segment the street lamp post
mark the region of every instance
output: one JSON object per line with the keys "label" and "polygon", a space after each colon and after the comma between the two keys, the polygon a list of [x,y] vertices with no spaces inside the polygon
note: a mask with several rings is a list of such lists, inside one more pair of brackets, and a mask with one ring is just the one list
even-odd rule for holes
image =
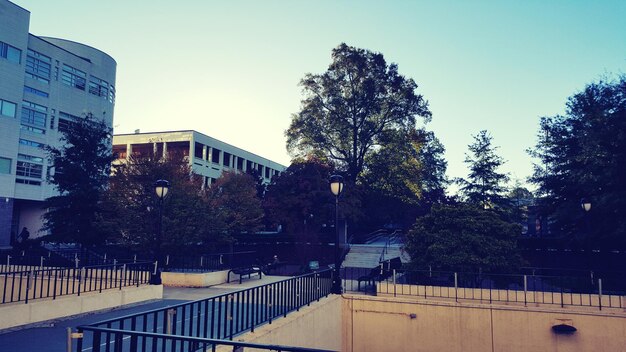
{"label": "street lamp post", "polygon": [[156,194],[159,200],[159,218],[157,232],[157,239],[155,245],[158,246],[156,252],[155,250],[156,259],[159,260],[158,256],[160,255],[160,249],[162,238],[162,217],[163,201],[169,190],[170,184],[168,181],[162,179],[155,181],[154,186]]}
{"label": "street lamp post", "polygon": [[331,292],[337,294],[342,294],[342,281],[340,275],[341,258],[340,243],[340,233],[338,221],[339,221],[339,204],[338,200],[343,190],[344,185],[343,182],[343,177],[339,175],[332,175],[329,180],[330,184],[330,189],[333,195],[335,195],[335,228],[336,232],[335,241],[335,265],[333,273],[333,279]]}

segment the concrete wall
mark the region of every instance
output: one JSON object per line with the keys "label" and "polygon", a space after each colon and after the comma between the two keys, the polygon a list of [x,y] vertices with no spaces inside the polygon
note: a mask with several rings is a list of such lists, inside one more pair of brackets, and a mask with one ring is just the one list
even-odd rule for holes
{"label": "concrete wall", "polygon": [[[343,351],[524,351],[626,351],[626,312],[622,309],[614,309],[610,312],[581,307],[553,308],[461,303],[411,298],[380,297],[345,295],[342,308],[343,324]],[[571,335],[556,335],[550,327],[565,321],[579,330]]]}
{"label": "concrete wall", "polygon": [[102,293],[83,293],[80,297],[75,295],[58,297],[54,300],[50,299],[45,299],[33,301],[26,304],[22,302],[9,304],[0,305],[0,330],[18,326],[30,324],[84,313],[113,308],[133,303],[154,299],[160,299],[163,295],[163,286],[159,285],[146,285],[138,287],[126,287],[121,290],[117,289],[108,290]]}
{"label": "concrete wall", "polygon": [[[163,272],[161,275],[162,282],[164,286],[177,287],[207,287],[224,283],[227,281],[228,270],[221,271],[206,273],[189,273],[167,272]],[[238,275],[231,274],[232,280],[236,277],[238,281]]]}
{"label": "concrete wall", "polygon": [[[263,344],[272,344],[334,350],[339,350],[342,344],[341,325],[342,327],[341,314],[342,300],[340,296],[332,295],[326,298],[322,298],[319,302],[312,303],[311,306],[301,308],[299,312],[292,312],[285,318],[280,318],[255,330],[238,337],[234,340]],[[217,350],[223,352],[232,351],[232,347],[223,346]],[[258,351],[255,349],[245,348],[245,352]]]}

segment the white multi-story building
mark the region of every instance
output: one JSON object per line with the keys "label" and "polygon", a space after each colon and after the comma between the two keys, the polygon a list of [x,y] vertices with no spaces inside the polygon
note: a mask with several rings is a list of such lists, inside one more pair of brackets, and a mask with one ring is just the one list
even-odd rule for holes
{"label": "white multi-story building", "polygon": [[269,183],[271,179],[286,169],[283,165],[218,140],[193,130],[124,134],[113,135],[113,150],[120,159],[125,159],[130,155],[138,155],[162,157],[170,153],[186,156],[194,173],[203,177],[204,186],[208,186],[220,176],[223,170],[234,170],[242,172],[248,172],[255,169],[263,179],[265,183]]}
{"label": "white multi-story building", "polygon": [[61,132],[69,126],[72,120],[89,113],[104,120],[108,126],[112,126],[114,108],[116,64],[115,60],[105,53],[86,45],[63,39],[38,36],[29,33],[30,12],[6,0],[0,0],[0,247],[9,245],[21,228],[27,227],[33,237],[41,234],[43,209],[43,200],[55,194],[55,188],[45,181],[52,168],[42,148],[47,145],[58,146]]}

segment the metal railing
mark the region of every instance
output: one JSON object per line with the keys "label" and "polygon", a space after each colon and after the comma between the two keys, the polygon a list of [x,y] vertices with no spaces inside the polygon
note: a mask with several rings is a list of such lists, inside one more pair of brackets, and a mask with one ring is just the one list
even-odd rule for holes
{"label": "metal railing", "polygon": [[242,251],[235,252],[208,254],[197,256],[183,256],[165,255],[162,267],[164,271],[191,272],[209,272],[234,268],[243,266],[247,266],[261,263],[255,263],[256,255],[256,251]]}
{"label": "metal railing", "polygon": [[[84,351],[89,350],[93,352],[110,351],[199,351],[216,351],[219,346],[232,346],[233,351],[243,351],[244,348],[252,348],[256,350],[260,350],[292,352],[333,352],[328,350],[279,345],[269,345],[207,338],[171,335],[159,333],[144,332],[83,326],[81,332],[83,335],[88,332],[92,334],[94,343],[88,349],[82,349],[82,345],[78,347],[77,351]],[[101,342],[109,336],[112,338],[113,342],[109,344]]]}
{"label": "metal railing", "polygon": [[[410,271],[406,270],[393,270],[388,277],[376,284],[375,291],[380,294],[387,294],[413,296],[428,298],[442,298],[459,300],[474,300],[490,302],[511,302],[527,304],[542,304],[566,306],[585,306],[599,308],[626,308],[626,292],[623,286],[623,278],[611,277],[604,279],[600,277],[574,276],[525,275],[519,274],[494,274],[425,270]],[[343,270],[344,285],[348,290],[357,291],[360,287],[358,283],[358,278],[363,276],[369,269],[363,269],[353,270],[349,268]]]}
{"label": "metal railing", "polygon": [[[79,326],[76,331],[83,336],[78,341],[78,351],[83,351],[83,346],[94,351],[187,351],[195,350],[200,346],[206,349],[208,345],[222,344],[245,347],[245,344],[227,343],[222,340],[232,340],[234,336],[247,331],[254,331],[255,327],[273,320],[329,295],[331,291],[331,270],[317,272],[217,296],[116,318],[95,323],[88,326]],[[298,349],[281,348],[286,351],[298,351]]]}
{"label": "metal railing", "polygon": [[59,296],[76,295],[86,292],[100,292],[104,290],[129,286],[137,286],[149,283],[150,275],[154,270],[156,264],[148,262],[94,266],[78,268],[30,268],[29,270],[5,272],[0,273],[0,293],[1,303],[23,302],[27,304],[30,300],[46,298],[54,299]]}

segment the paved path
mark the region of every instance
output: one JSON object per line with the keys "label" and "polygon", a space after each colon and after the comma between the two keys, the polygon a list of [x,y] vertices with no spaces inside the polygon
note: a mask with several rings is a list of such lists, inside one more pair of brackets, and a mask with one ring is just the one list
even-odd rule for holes
{"label": "paved path", "polygon": [[175,288],[165,287],[163,299],[98,313],[89,314],[71,318],[51,321],[32,327],[13,330],[0,331],[0,352],[62,351],[66,351],[66,331],[68,327],[75,327],[134,313],[165,307],[189,301],[215,296],[234,291],[266,284],[284,279],[286,277],[272,276],[264,276],[261,280],[254,278],[244,281],[241,285],[237,283],[224,284],[206,288]]}

